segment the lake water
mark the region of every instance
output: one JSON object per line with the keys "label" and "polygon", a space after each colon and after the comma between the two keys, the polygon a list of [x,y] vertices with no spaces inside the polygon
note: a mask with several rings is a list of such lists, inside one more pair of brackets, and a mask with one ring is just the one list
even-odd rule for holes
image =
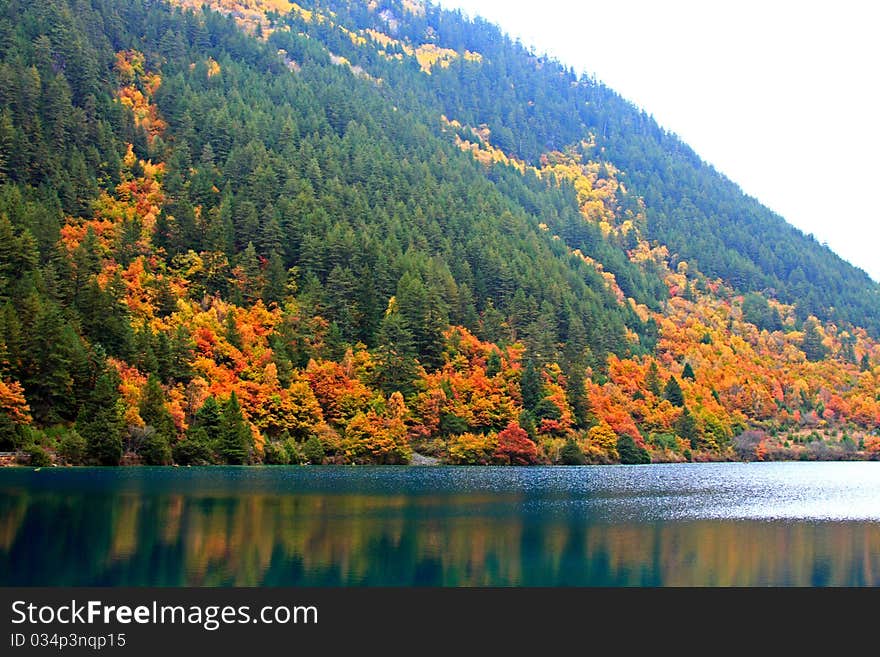
{"label": "lake water", "polygon": [[880,586],[880,463],[803,463],[695,464],[561,468],[310,467],[236,468],[0,469],[0,585],[228,586]]}

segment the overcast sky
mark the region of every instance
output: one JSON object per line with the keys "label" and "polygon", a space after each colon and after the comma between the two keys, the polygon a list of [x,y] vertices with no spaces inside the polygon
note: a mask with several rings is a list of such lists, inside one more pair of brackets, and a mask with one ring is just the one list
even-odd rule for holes
{"label": "overcast sky", "polygon": [[880,114],[880,3],[870,0],[803,1],[745,0],[724,3],[689,0],[583,0],[439,0],[439,4],[486,18],[540,53],[548,53],[579,72],[591,74],[652,115],[663,127],[675,133],[745,191],[880,281],[880,199]]}

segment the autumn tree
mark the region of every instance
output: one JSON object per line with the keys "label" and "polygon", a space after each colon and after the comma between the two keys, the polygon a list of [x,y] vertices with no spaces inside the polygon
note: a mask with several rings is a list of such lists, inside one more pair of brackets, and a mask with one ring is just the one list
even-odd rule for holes
{"label": "autumn tree", "polygon": [[603,451],[613,458],[617,458],[617,441],[618,437],[612,427],[605,422],[601,422],[589,430],[588,437],[591,444]]}
{"label": "autumn tree", "polygon": [[498,445],[497,435],[492,433],[486,434],[463,433],[452,438],[448,443],[446,459],[449,463],[457,465],[488,465],[492,463],[494,454]]}
{"label": "autumn tree", "polygon": [[497,462],[515,465],[531,465],[536,463],[538,455],[536,444],[528,438],[526,431],[521,428],[517,422],[513,421],[497,435],[497,446],[492,456]]}
{"label": "autumn tree", "polygon": [[14,381],[7,382],[0,379],[0,450],[10,450],[20,445],[23,438],[23,428],[31,423],[32,419],[28,405],[21,386],[18,382]]}
{"label": "autumn tree", "polygon": [[372,409],[364,413],[358,413],[347,424],[345,430],[345,439],[343,445],[347,455],[354,463],[400,464],[409,462],[412,451],[407,438],[405,425],[399,417],[382,417]]}

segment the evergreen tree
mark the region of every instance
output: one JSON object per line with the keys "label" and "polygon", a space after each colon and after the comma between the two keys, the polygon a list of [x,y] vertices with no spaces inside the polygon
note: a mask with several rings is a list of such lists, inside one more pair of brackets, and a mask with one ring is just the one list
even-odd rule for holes
{"label": "evergreen tree", "polygon": [[682,374],[682,379],[687,379],[692,381],[695,380],[695,374],[692,367],[688,361],[684,366]]}
{"label": "evergreen tree", "polygon": [[521,376],[520,385],[521,394],[524,408],[530,411],[534,411],[542,397],[543,387],[540,374],[535,366],[534,360],[529,359],[526,363]]}
{"label": "evergreen tree", "polygon": [[172,449],[172,454],[174,462],[181,465],[207,465],[213,462],[213,444],[204,428],[200,427],[193,427],[187,433],[186,437],[183,440],[176,442]]}
{"label": "evergreen tree", "polygon": [[280,304],[287,294],[288,284],[288,271],[285,269],[282,257],[279,253],[273,252],[269,259],[265,273],[265,285],[262,292],[262,298],[267,307],[273,303]]}
{"label": "evergreen tree", "polygon": [[442,363],[443,332],[448,324],[447,304],[443,300],[436,287],[426,284],[418,274],[407,273],[402,276],[398,284],[396,298],[398,311],[406,323],[413,336],[413,341],[419,361],[428,369],[439,367]]}
{"label": "evergreen tree", "polygon": [[591,427],[596,423],[585,388],[585,374],[581,371],[575,369],[568,373],[566,392],[567,400],[572,412],[574,423],[574,428],[579,429],[587,429]]}
{"label": "evergreen tree", "polygon": [[193,426],[198,427],[204,430],[208,440],[214,443],[218,442],[221,437],[221,408],[214,396],[209,395],[195,415]]}
{"label": "evergreen tree", "polygon": [[569,439],[560,451],[560,464],[569,466],[576,465],[586,465],[586,459],[582,449],[580,447],[573,439]]}
{"label": "evergreen tree", "polygon": [[663,394],[664,398],[674,405],[674,406],[683,407],[685,403],[683,391],[678,380],[674,376],[670,376],[665,386]]}
{"label": "evergreen tree", "polygon": [[486,371],[486,377],[492,378],[501,372],[502,365],[502,361],[500,353],[497,350],[493,349],[487,358]]}
{"label": "evergreen tree", "polygon": [[818,330],[816,321],[812,318],[805,321],[803,329],[804,333],[802,345],[802,348],[808,360],[816,362],[823,359],[827,354],[827,349],[823,343],[822,338]]}
{"label": "evergreen tree", "polygon": [[645,378],[646,389],[659,398],[661,394],[661,385],[659,372],[656,361],[652,360]]}
{"label": "evergreen tree", "polygon": [[22,380],[34,416],[45,423],[53,423],[77,416],[74,406],[74,382],[72,374],[74,353],[82,348],[79,338],[66,322],[59,309],[50,302],[35,301],[36,316],[33,326],[23,327],[22,364],[23,373]]}
{"label": "evergreen tree", "polygon": [[233,391],[228,400],[224,405],[220,418],[219,427],[218,454],[225,463],[232,465],[241,465],[249,462],[252,443],[252,435],[243,415],[236,395]]}
{"label": "evergreen tree", "polygon": [[415,358],[415,350],[413,337],[405,319],[392,306],[383,319],[377,336],[376,365],[374,376],[375,385],[387,395],[397,391],[408,396],[413,390],[413,382],[416,378],[417,366]]}
{"label": "evergreen tree", "polygon": [[242,339],[238,328],[238,324],[236,320],[236,314],[234,308],[228,308],[224,321],[224,336],[229,344],[240,351],[243,347]]}
{"label": "evergreen tree", "polygon": [[619,457],[621,463],[626,465],[647,464],[651,462],[650,456],[646,449],[636,444],[635,440],[630,435],[621,435],[617,441],[617,450]]}
{"label": "evergreen tree", "polygon": [[260,260],[258,256],[253,242],[248,242],[247,246],[239,258],[239,265],[242,273],[241,288],[244,303],[250,305],[260,298],[262,292],[265,286],[265,283],[260,264]]}
{"label": "evergreen tree", "polygon": [[692,449],[697,449],[700,436],[696,422],[688,409],[685,406],[681,414],[674,424],[674,429],[677,435],[684,439],[689,441]]}
{"label": "evergreen tree", "polygon": [[171,445],[174,441],[176,432],[173,419],[165,406],[165,395],[157,376],[151,373],[142,392],[139,413],[145,423],[147,432],[144,443],[141,447],[141,455],[147,465],[164,465],[171,462]]}
{"label": "evergreen tree", "polygon": [[92,461],[99,465],[114,466],[119,464],[123,453],[123,433],[124,427],[123,408],[118,390],[119,378],[115,371],[109,370],[99,377],[87,403],[81,408],[77,423],[77,432],[85,439],[87,454]]}

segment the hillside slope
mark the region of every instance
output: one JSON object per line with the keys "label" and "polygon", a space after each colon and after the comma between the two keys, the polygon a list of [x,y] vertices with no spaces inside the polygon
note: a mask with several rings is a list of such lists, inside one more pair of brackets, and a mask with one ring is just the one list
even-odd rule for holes
{"label": "hillside slope", "polygon": [[878,454],[878,289],[867,277],[763,209],[613,92],[522,50],[487,24],[412,2],[295,4],[277,0],[199,3],[55,2],[5,4],[0,21],[0,436],[2,448],[23,450],[33,461],[170,463],[408,462],[414,448],[453,463],[595,462],[727,458],[852,458]]}

